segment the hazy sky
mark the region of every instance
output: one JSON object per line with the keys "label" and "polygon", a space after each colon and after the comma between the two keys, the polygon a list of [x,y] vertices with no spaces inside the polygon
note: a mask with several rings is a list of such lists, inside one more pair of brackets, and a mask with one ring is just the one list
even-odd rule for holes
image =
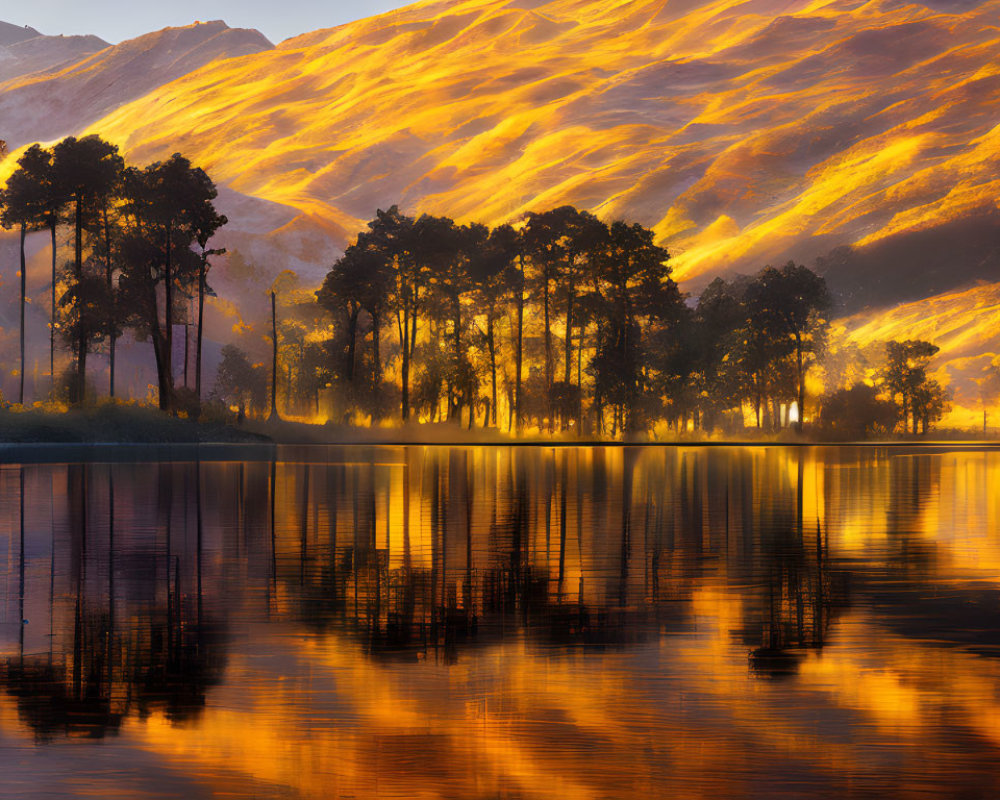
{"label": "hazy sky", "polygon": [[1,5],[0,20],[19,25],[30,25],[45,34],[94,34],[113,43],[168,26],[186,25],[196,21],[223,19],[232,27],[257,28],[275,43],[291,36],[317,29],[330,27],[408,4],[408,0],[89,0],[12,0]]}

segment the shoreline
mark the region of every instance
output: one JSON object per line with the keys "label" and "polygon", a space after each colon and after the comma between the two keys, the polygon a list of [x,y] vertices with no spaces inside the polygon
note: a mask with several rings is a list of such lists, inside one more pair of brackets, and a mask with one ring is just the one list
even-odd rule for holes
{"label": "shoreline", "polygon": [[974,436],[971,431],[942,431],[927,438],[909,438],[841,441],[796,435],[792,432],[760,437],[609,440],[593,438],[541,437],[534,435],[516,439],[494,429],[469,431],[446,423],[411,424],[407,426],[370,428],[280,420],[276,421],[248,420],[240,427],[225,420],[194,420],[175,418],[148,407],[120,404],[106,404],[68,411],[54,411],[38,409],[0,411],[0,462],[14,454],[84,454],[116,452],[123,456],[145,450],[169,451],[233,453],[237,449],[256,450],[283,447],[536,447],[563,448],[668,447],[681,448],[854,447],[920,449],[1000,449],[1000,439]]}

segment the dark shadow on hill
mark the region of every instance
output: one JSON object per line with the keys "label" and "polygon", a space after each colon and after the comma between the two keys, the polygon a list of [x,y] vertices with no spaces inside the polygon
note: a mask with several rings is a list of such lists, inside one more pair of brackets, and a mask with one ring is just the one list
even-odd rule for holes
{"label": "dark shadow on hill", "polygon": [[996,281],[1000,275],[1000,211],[994,209],[929,229],[896,236],[867,247],[839,247],[817,260],[815,270],[825,278],[842,314],[852,314],[867,308],[876,308],[920,299],[968,286],[979,280]]}

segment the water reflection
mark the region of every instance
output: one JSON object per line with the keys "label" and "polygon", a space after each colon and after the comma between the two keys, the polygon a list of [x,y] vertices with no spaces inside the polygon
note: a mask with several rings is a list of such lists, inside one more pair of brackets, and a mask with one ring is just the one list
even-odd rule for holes
{"label": "water reflection", "polygon": [[[956,796],[991,796],[1000,734],[998,604],[1000,454],[866,449],[414,448],[285,448],[259,460],[9,465],[0,469],[0,543],[4,544],[0,743],[31,748],[32,760],[4,760],[0,789],[31,787],[36,796],[91,796],[95,785],[129,785],[128,796],[344,797]],[[37,782],[56,763],[74,765],[58,786]],[[115,758],[102,769],[94,765],[95,752]]]}

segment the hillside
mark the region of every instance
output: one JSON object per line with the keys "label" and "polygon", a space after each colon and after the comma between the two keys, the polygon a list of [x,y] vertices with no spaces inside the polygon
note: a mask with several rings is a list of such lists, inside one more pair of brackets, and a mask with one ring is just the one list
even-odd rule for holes
{"label": "hillside", "polygon": [[995,207],[999,130],[994,110],[1000,91],[1000,0],[954,12],[892,0],[714,0],[682,3],[653,0],[622,2],[471,0],[417,4],[397,12],[306,35],[245,59],[214,63],[114,112],[91,127],[122,144],[133,159],[144,162],[183,149],[235,190],[297,208],[303,213],[350,229],[387,204],[494,222],[515,218],[526,210],[572,202],[606,217],[625,216],[653,226],[674,253],[677,276],[687,279],[728,269],[751,270],[774,258],[812,259],[842,245],[871,245]]}

